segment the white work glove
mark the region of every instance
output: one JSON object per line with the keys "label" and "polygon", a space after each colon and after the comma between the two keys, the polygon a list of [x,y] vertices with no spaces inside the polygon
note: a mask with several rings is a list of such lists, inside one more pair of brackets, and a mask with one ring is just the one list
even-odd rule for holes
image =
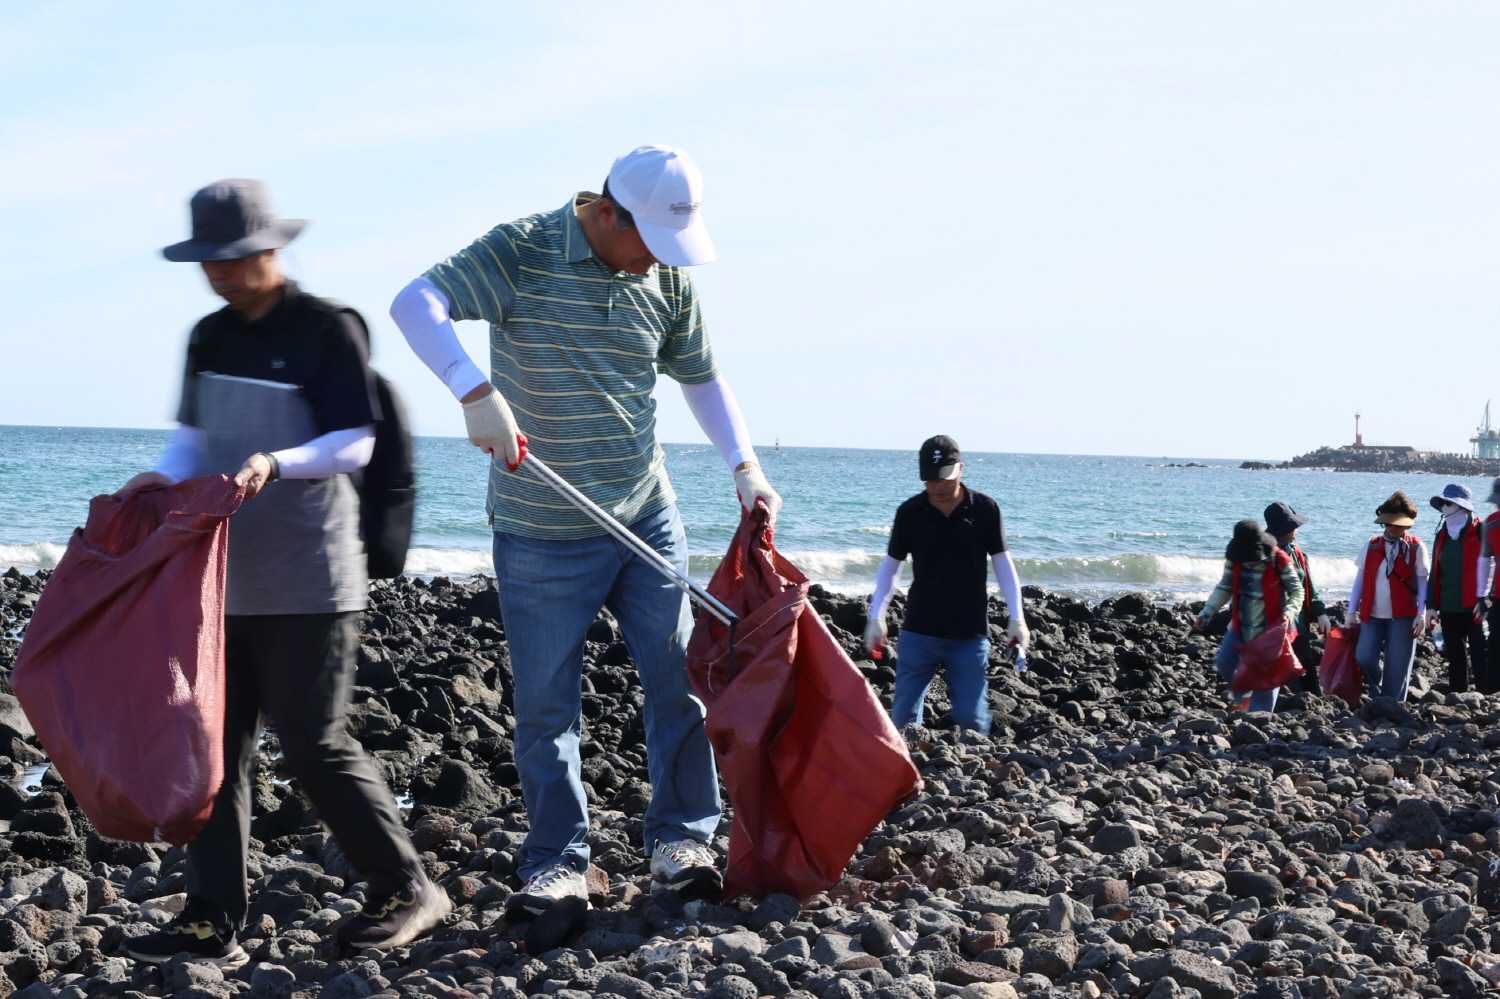
{"label": "white work glove", "polygon": [[882,616],[869,618],[864,634],[864,644],[867,650],[873,653],[885,646],[888,638],[888,628]]}
{"label": "white work glove", "polygon": [[518,438],[520,432],[508,403],[499,392],[492,388],[487,396],[462,404],[469,442],[484,451],[503,459],[512,471],[518,466],[521,456]]}
{"label": "white work glove", "polygon": [[1325,614],[1318,616],[1316,626],[1317,632],[1322,636],[1326,638],[1330,632],[1331,624],[1329,617]]}
{"label": "white work glove", "polygon": [[743,508],[748,511],[753,511],[758,500],[765,500],[769,513],[769,522],[774,525],[778,511],[782,505],[782,499],[770,485],[759,465],[750,464],[734,472],[737,494]]}
{"label": "white work glove", "polygon": [[1421,637],[1427,629],[1429,610],[1423,609],[1413,618],[1412,633],[1413,637]]}
{"label": "white work glove", "polygon": [[1029,630],[1021,616],[1017,615],[1012,617],[1007,627],[1008,647],[1013,646],[1020,648],[1024,652],[1029,646]]}

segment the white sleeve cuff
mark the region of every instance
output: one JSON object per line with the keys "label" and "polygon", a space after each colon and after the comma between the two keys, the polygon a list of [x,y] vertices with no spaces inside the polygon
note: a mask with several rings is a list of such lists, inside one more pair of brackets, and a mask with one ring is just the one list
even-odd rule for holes
{"label": "white sleeve cuff", "polygon": [[196,476],[206,453],[206,433],[201,429],[180,423],[153,469],[176,483]]}
{"label": "white sleeve cuff", "polygon": [[878,568],[876,578],[875,589],[871,599],[871,608],[868,616],[873,619],[883,618],[888,609],[894,594],[895,586],[901,570],[902,562],[887,554]]}
{"label": "white sleeve cuff", "polygon": [[325,478],[354,471],[368,464],[372,455],[375,441],[375,425],[370,425],[331,432],[300,446],[272,452],[279,466],[279,477],[287,479],[306,479]]}
{"label": "white sleeve cuff", "polygon": [[681,385],[682,392],[694,417],[732,472],[745,462],[758,462],[742,413],[730,388],[721,375],[707,382]]}
{"label": "white sleeve cuff", "polygon": [[390,315],[415,353],[448,388],[458,400],[489,380],[467,355],[459,341],[448,312],[449,303],[445,294],[423,276],[411,282],[397,294],[390,308]]}
{"label": "white sleeve cuff", "polygon": [[1007,604],[1008,612],[1013,619],[1020,615],[1024,621],[1023,602],[1021,592],[1021,583],[1009,550],[997,553],[991,557],[998,585]]}

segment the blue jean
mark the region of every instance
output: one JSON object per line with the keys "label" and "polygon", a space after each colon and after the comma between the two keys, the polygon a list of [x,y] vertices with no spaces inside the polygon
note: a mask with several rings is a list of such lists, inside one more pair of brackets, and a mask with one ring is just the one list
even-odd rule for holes
{"label": "blue jean", "polygon": [[991,725],[988,697],[987,670],[990,647],[988,639],[941,639],[902,630],[898,637],[896,676],[891,715],[896,727],[922,723],[925,698],[939,666],[946,667],[946,680],[952,705],[951,716],[958,725],[987,735]]}
{"label": "blue jean", "polygon": [[[1229,627],[1214,657],[1214,664],[1220,676],[1228,685],[1231,681],[1241,659],[1235,647],[1245,643],[1234,628]],[[1249,711],[1274,711],[1279,695],[1279,687],[1268,690],[1250,692]],[[1243,691],[1234,691],[1231,687],[1230,694],[1231,700],[1237,703],[1247,693]]]}
{"label": "blue jean", "polygon": [[[643,839],[648,853],[659,842],[692,839],[707,843],[715,833],[721,814],[715,763],[704,729],[705,706],[689,689],[684,656],[692,624],[687,598],[653,568],[609,536],[551,542],[498,532],[494,539],[494,557],[501,608],[515,682],[515,759],[531,824],[518,873],[524,880],[543,868],[561,862],[583,872],[589,862],[587,801],[581,780],[579,745],[583,721],[581,687],[585,633],[603,606],[617,619],[644,691],[643,721],[653,799],[644,816]],[[631,530],[684,572],[687,566],[686,538],[676,506],[631,524]]]}
{"label": "blue jean", "polygon": [[1368,680],[1372,697],[1385,695],[1404,702],[1408,691],[1416,644],[1411,632],[1415,617],[1387,618],[1372,618],[1360,625],[1354,658]]}

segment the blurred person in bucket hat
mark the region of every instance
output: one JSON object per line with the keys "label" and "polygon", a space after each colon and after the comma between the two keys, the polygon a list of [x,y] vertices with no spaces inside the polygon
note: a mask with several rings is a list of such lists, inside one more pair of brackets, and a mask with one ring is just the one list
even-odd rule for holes
{"label": "blurred person in bucket hat", "polygon": [[1408,530],[1416,521],[1418,510],[1407,494],[1398,490],[1377,507],[1375,521],[1385,529],[1368,540],[1356,557],[1356,574],[1345,615],[1345,629],[1358,629],[1355,658],[1369,682],[1371,696],[1389,696],[1402,702],[1407,694],[1416,641],[1426,628],[1427,616],[1425,608],[1429,579],[1429,562],[1426,546]]}
{"label": "blurred person in bucket hat", "polygon": [[190,336],[176,432],[152,470],[131,478],[121,493],[223,472],[245,487],[247,501],[235,515],[229,537],[225,607],[224,780],[208,822],[186,849],[186,905],[165,925],[124,942],[135,959],[160,964],[183,952],[226,969],[244,965],[249,957],[236,940],[248,916],[246,861],[257,743],[265,718],[274,725],[287,766],[367,888],[365,904],[339,927],[338,939],[355,949],[397,947],[432,929],[452,907],[445,890],[431,882],[406,834],[394,798],[371,760],[346,731],[346,717],[359,640],[358,619],[367,605],[367,566],[356,487],[350,477],[370,463],[380,411],[362,318],[335,300],[316,298],[285,277],[277,254],[303,230],[306,221],[278,218],[260,181],[234,178],[206,185],[190,199],[191,238],[164,248],[162,255],[173,262],[196,262],[225,307],[199,320]]}
{"label": "blurred person in bucket hat", "polygon": [[[1204,632],[1212,618],[1228,605],[1232,618],[1213,660],[1225,683],[1231,682],[1240,661],[1238,648],[1284,620],[1291,629],[1305,601],[1301,579],[1290,556],[1278,546],[1277,538],[1261,529],[1258,521],[1247,518],[1236,523],[1226,549],[1224,571],[1219,581],[1193,623],[1197,631]],[[1250,692],[1229,690],[1230,708],[1254,711],[1274,711],[1278,699],[1279,688]]]}
{"label": "blurred person in bucket hat", "polygon": [[1293,642],[1293,650],[1306,671],[1296,682],[1304,690],[1315,693],[1321,692],[1317,671],[1319,657],[1312,647],[1311,634],[1315,627],[1318,635],[1326,637],[1330,627],[1325,605],[1313,581],[1308,558],[1297,542],[1297,531],[1310,520],[1306,515],[1299,514],[1289,505],[1283,502],[1273,502],[1262,511],[1267,532],[1277,539],[1278,547],[1289,556],[1303,587],[1303,600],[1294,623],[1297,634]]}
{"label": "blurred person in bucket hat", "polygon": [[1428,614],[1436,617],[1443,636],[1443,654],[1448,663],[1450,691],[1465,692],[1471,689],[1471,666],[1474,686],[1482,692],[1489,692],[1492,684],[1483,623],[1483,612],[1476,614],[1484,589],[1480,576],[1484,530],[1482,524],[1474,514],[1471,491],[1463,484],[1449,483],[1438,496],[1431,497],[1430,504],[1442,516],[1434,540],[1429,584],[1425,595]]}

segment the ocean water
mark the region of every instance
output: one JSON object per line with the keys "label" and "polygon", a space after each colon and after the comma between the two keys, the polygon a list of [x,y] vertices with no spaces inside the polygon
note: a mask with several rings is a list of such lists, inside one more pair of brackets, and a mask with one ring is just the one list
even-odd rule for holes
{"label": "ocean water", "polygon": [[[1332,600],[1345,596],[1354,574],[1354,554],[1372,531],[1373,510],[1393,489],[1405,489],[1423,510],[1416,531],[1430,540],[1438,520],[1425,501],[1450,480],[1435,475],[1346,473],[1316,470],[1245,471],[1237,467],[1244,458],[1125,457],[967,453],[965,483],[998,499],[1022,582],[1093,599],[1128,590],[1147,591],[1164,600],[1204,597],[1220,576],[1224,548],[1234,522],[1280,499],[1313,518],[1298,536],[1312,560],[1314,579]],[[919,491],[914,451],[767,447],[759,452],[769,478],[786,499],[777,528],[776,545],[814,581],[849,591],[870,590],[898,503]],[[0,565],[33,569],[56,564],[73,529],[84,521],[91,496],[114,490],[136,472],[150,467],[169,434],[152,430],[0,426]],[[484,514],[485,458],[461,438],[419,438],[420,490],[415,539],[407,571],[425,575],[490,572],[489,533]],[[667,461],[688,533],[692,575],[705,580],[717,564],[739,520],[732,479],[716,452],[708,446],[665,444]],[[1480,498],[1488,494],[1489,480],[1462,479]],[[1166,467],[1192,462],[1206,467]]]}

